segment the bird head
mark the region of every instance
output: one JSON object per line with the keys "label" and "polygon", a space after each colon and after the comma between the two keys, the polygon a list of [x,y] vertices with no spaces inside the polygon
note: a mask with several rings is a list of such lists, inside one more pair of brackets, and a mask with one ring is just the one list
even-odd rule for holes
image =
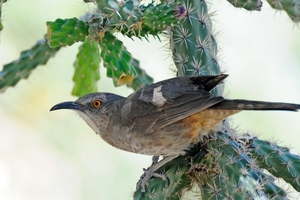
{"label": "bird head", "polygon": [[114,113],[114,109],[112,108],[116,108],[115,104],[119,104],[118,103],[125,98],[115,94],[109,93],[92,93],[81,97],[75,101],[64,102],[57,104],[49,110],[52,111],[62,109],[70,109],[76,111],[79,115],[96,133],[100,134],[101,127],[105,127],[108,122],[107,118]]}

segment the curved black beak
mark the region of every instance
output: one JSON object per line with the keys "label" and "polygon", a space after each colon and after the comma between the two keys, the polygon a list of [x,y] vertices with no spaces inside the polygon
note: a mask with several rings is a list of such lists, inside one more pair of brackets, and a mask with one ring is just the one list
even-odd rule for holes
{"label": "curved black beak", "polygon": [[66,109],[81,110],[81,106],[78,103],[74,102],[63,102],[58,104],[57,104],[50,109],[50,111],[52,111],[62,109]]}

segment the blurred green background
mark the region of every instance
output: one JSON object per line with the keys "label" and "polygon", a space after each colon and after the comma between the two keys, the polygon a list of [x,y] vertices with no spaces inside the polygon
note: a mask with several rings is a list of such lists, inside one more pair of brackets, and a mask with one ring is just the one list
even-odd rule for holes
{"label": "blurred green background", "polygon": [[[55,104],[63,101],[77,99],[70,95],[72,87],[73,64],[79,44],[64,48],[44,66],[38,67],[27,80],[24,80],[0,95],[0,199],[19,199],[24,200],[47,199],[98,200],[131,199],[137,181],[142,173],[142,169],[151,163],[151,157],[130,153],[115,149],[104,142],[74,112],[64,111],[50,113],[49,109]],[[258,100],[291,102],[300,103],[300,28],[292,23],[285,13],[277,13],[265,3],[261,12],[249,12],[235,8],[225,1],[218,1],[213,3],[210,11],[216,11],[213,20],[215,29],[218,33],[217,40],[221,50],[219,56],[224,72],[231,74],[226,82],[226,97]],[[29,48],[46,33],[46,21],[53,21],[57,18],[65,18],[78,17],[87,12],[93,12],[94,4],[86,4],[79,0],[65,1],[58,0],[48,1],[35,0],[25,1],[11,0],[4,4],[2,13],[4,28],[0,36],[0,66],[18,58],[21,51]],[[258,135],[262,138],[274,140],[285,146],[293,147],[293,153],[300,153],[300,113],[292,112],[244,112],[232,117],[233,126],[242,131],[246,131]],[[162,43],[151,38],[150,42],[123,38],[126,46],[136,58],[140,60],[142,66],[157,81],[174,76],[172,61],[166,47],[167,39],[162,37]],[[102,68],[99,90],[117,93],[126,96],[133,91],[126,87],[114,88],[111,80],[105,77],[106,72]],[[186,199],[197,199],[191,195]]]}

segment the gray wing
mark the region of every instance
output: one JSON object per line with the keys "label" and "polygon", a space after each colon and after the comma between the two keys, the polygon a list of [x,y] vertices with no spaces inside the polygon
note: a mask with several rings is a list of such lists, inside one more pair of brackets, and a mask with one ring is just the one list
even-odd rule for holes
{"label": "gray wing", "polygon": [[213,89],[216,85],[226,77],[226,75],[222,75],[218,76],[190,77],[179,77],[167,80],[150,85],[143,88],[130,95],[120,106],[119,110],[121,114],[120,116],[122,124],[129,127],[132,131],[136,131],[138,132],[143,131],[148,134],[187,117],[223,101],[223,97],[217,97],[210,94],[209,90]]}

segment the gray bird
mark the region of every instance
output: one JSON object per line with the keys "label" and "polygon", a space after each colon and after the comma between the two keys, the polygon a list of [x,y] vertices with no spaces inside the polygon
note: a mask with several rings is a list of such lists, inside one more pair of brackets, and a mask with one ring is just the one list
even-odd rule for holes
{"label": "gray bird", "polygon": [[[115,147],[126,151],[156,156],[167,156],[166,162],[180,155],[184,154],[191,144],[197,143],[202,137],[211,131],[218,129],[219,124],[227,117],[243,110],[279,110],[296,111],[300,108],[300,104],[278,103],[244,100],[231,100],[225,99],[221,96],[213,96],[210,91],[225,79],[228,75],[223,74],[215,76],[190,76],[178,77],[166,80],[149,85],[134,92],[126,98],[112,93],[95,93],[86,95],[73,102],[66,102],[60,103],[51,108],[51,111],[61,109],[71,109],[77,112],[95,132],[101,136],[106,142]],[[160,167],[163,163],[151,169],[153,172]]]}

